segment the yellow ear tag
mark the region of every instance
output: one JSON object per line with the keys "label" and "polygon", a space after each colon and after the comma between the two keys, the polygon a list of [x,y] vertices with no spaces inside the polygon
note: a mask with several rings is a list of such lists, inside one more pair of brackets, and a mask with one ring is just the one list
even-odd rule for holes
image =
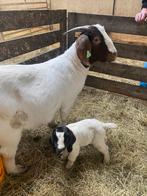
{"label": "yellow ear tag", "polygon": [[91,56],[91,53],[88,49],[87,51],[86,57],[88,60]]}

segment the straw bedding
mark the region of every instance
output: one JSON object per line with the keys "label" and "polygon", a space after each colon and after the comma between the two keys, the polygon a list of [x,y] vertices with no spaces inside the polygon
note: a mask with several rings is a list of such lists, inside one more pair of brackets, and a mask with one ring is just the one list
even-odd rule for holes
{"label": "straw bedding", "polygon": [[80,95],[75,104],[67,120],[67,123],[73,122],[87,118],[96,118],[105,121],[114,122],[118,124],[118,129],[108,131],[108,144],[110,149],[111,161],[110,165],[103,165],[101,155],[91,145],[82,149],[78,158],[72,170],[68,171],[65,168],[65,161],[61,161],[53,152],[48,140],[51,131],[48,127],[44,126],[35,130],[24,132],[17,154],[16,162],[23,164],[30,165],[29,171],[22,175],[14,177],[14,176],[7,175],[1,191],[1,196],[63,196],[73,196],[71,195],[80,196],[143,196],[147,195],[147,136],[147,103],[143,101],[126,97],[121,95],[106,92],[90,88],[85,88]]}

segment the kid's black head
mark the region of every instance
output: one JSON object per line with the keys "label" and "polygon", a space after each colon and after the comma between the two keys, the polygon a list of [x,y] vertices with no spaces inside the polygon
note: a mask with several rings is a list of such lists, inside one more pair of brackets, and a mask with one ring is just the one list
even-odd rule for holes
{"label": "kid's black head", "polygon": [[60,154],[63,150],[67,149],[68,152],[71,152],[72,151],[72,147],[76,140],[76,139],[73,133],[68,127],[64,126],[59,126],[53,130],[51,138],[51,142],[56,153]]}

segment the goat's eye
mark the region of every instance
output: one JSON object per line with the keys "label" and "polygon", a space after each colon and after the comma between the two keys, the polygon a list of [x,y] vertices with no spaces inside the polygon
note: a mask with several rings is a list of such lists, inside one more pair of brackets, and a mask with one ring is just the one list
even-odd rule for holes
{"label": "goat's eye", "polygon": [[100,41],[99,37],[95,37],[93,40],[93,43],[96,44],[100,44],[101,41]]}

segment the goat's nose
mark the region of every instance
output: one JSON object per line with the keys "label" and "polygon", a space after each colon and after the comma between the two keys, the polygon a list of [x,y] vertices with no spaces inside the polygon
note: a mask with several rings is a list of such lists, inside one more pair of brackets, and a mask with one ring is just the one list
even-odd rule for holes
{"label": "goat's nose", "polygon": [[115,60],[117,56],[117,52],[113,53],[108,53],[107,57],[107,61],[110,62]]}

